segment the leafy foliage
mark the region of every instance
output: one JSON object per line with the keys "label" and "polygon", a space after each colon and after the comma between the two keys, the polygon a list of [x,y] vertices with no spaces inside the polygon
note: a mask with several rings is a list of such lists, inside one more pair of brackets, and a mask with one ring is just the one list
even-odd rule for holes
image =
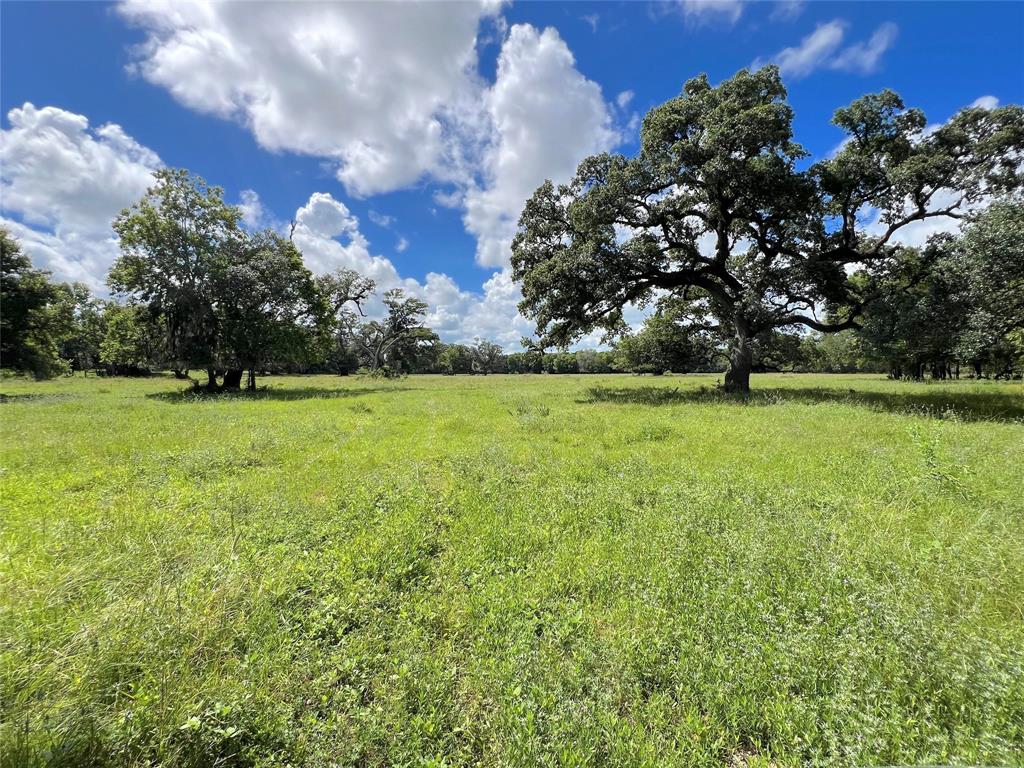
{"label": "leafy foliage", "polygon": [[639,333],[625,336],[615,347],[615,364],[617,369],[637,373],[661,374],[665,372],[685,373],[702,364],[707,365],[716,354],[715,342],[698,322],[694,321],[689,303],[673,298],[668,298],[659,302],[657,309],[648,319]]}
{"label": "leafy foliage", "polygon": [[148,307],[137,305],[124,306],[111,303],[107,308],[104,317],[105,331],[99,349],[101,359],[115,373],[125,374],[162,368],[167,357],[164,329]]}
{"label": "leafy foliage", "polygon": [[504,358],[502,348],[493,342],[477,337],[471,351],[473,372],[484,374],[500,372]]}
{"label": "leafy foliage", "polygon": [[423,349],[435,345],[438,341],[437,335],[422,323],[429,305],[415,297],[405,295],[403,289],[391,289],[384,294],[383,302],[388,314],[382,321],[375,320],[359,323],[351,311],[344,311],[342,322],[342,336],[355,350],[361,362],[372,374],[397,375],[412,364]]}
{"label": "leafy foliage", "polygon": [[0,229],[0,364],[5,368],[28,372],[38,379],[49,378],[69,370],[69,365],[61,356],[62,346],[72,338],[76,297],[73,287],[52,283],[48,272],[35,269],[17,241],[6,229]]}
{"label": "leafy foliage", "polygon": [[[726,388],[746,391],[753,360],[752,340],[761,333],[803,326],[827,333],[852,327],[867,300],[862,275],[884,272],[899,254],[892,237],[906,225],[927,219],[958,216],[985,196],[1021,187],[1020,151],[1024,150],[1024,108],[965,109],[934,131],[925,134],[923,113],[906,109],[893,91],[866,96],[835,113],[834,123],[848,132],[849,140],[837,155],[801,171],[798,163],[807,154],[792,138],[792,114],[777,68],[769,66],[754,72],[743,70],[714,88],[703,75],[686,82],[681,95],[650,111],[643,123],[640,154],[632,158],[604,153],[584,160],[569,185],[542,184],[525,206],[513,247],[513,276],[523,283],[522,311],[533,317],[546,343],[562,347],[596,328],[615,335],[624,331],[622,309],[629,303],[644,305],[660,290],[701,305],[731,354]],[[863,228],[864,213],[877,209],[884,229],[879,234]],[[833,321],[819,321],[813,313],[820,304],[829,308]]]}

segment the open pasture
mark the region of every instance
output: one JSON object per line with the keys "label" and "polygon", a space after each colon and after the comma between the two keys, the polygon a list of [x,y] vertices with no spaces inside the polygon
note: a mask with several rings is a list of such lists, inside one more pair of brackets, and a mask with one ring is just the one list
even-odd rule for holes
{"label": "open pasture", "polygon": [[715,390],[716,376],[413,376],[393,382],[323,376],[261,379],[256,395],[193,397],[172,378],[3,380],[0,548],[0,755],[4,765],[360,765],[755,766],[929,764],[1021,764],[1024,760],[1024,393],[1019,382],[894,383],[877,376],[755,375],[749,398],[726,397]]}

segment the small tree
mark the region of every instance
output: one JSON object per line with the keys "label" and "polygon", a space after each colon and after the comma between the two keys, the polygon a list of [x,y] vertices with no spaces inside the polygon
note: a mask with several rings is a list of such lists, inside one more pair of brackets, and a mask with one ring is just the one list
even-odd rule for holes
{"label": "small tree", "polygon": [[120,305],[109,302],[104,313],[104,334],[99,347],[100,360],[106,365],[111,373],[133,375],[146,372],[163,365],[166,360],[166,335],[160,319],[154,316],[146,305]]}
{"label": "small tree", "polygon": [[[293,243],[270,230],[249,235],[233,243],[215,270],[220,353],[219,358],[233,371],[249,370],[247,389],[255,390],[255,370],[275,366],[305,364],[321,356],[319,346],[327,336],[326,326],[329,321],[327,300],[335,298],[323,294]],[[225,374],[225,387],[237,384]]]}
{"label": "small tree", "polygon": [[897,265],[876,281],[871,290],[874,297],[864,308],[861,334],[872,356],[883,363],[893,377],[920,380],[929,370],[935,378],[946,378],[956,358],[956,345],[966,325],[969,308],[958,286],[962,279],[950,255],[951,237],[934,238],[923,252],[906,249]]}
{"label": "small tree", "polygon": [[693,316],[692,303],[669,297],[660,302],[656,311],[645,321],[643,329],[638,333],[625,336],[615,348],[616,366],[621,370],[636,373],[647,373],[659,375],[667,371],[681,373],[693,370],[698,364],[708,362],[716,353],[715,343],[698,317]]}
{"label": "small tree", "polygon": [[451,344],[445,346],[438,358],[438,366],[442,373],[446,375],[467,374],[472,372],[473,359],[471,348],[461,344]]}
{"label": "small tree", "polygon": [[473,371],[484,375],[498,371],[503,358],[503,351],[500,346],[490,341],[476,337],[471,351],[472,367]]}
{"label": "small tree", "polygon": [[375,284],[373,280],[359,275],[354,269],[340,268],[334,272],[323,275],[316,278],[317,287],[328,313],[334,324],[334,336],[329,345],[329,349],[326,356],[331,369],[341,375],[347,375],[356,371],[359,366],[359,355],[350,337],[356,326],[355,316],[347,306],[354,306],[359,315],[363,316],[363,305],[374,292]]}
{"label": "small tree", "polygon": [[383,302],[387,310],[387,317],[382,321],[373,321],[358,323],[353,313],[343,309],[347,331],[346,335],[360,355],[361,360],[372,373],[384,372],[387,376],[401,371],[402,352],[409,353],[409,345],[415,346],[436,343],[437,336],[422,323],[429,305],[415,297],[407,297],[402,289],[391,289],[384,294]]}
{"label": "small tree", "polygon": [[97,368],[100,363],[100,348],[105,332],[106,302],[92,296],[87,286],[78,283],[65,286],[67,300],[72,306],[71,332],[61,345],[61,357],[68,362],[72,370],[78,370],[87,375],[88,370]]}
{"label": "small tree", "polygon": [[523,336],[520,341],[520,345],[522,346],[529,370],[524,372],[540,373],[545,370],[544,358],[549,345],[542,339]]}
{"label": "small tree", "polygon": [[998,375],[1008,373],[1024,359],[1024,199],[1000,199],[965,225],[962,237],[952,245],[952,257],[958,277],[957,286],[967,306],[965,322],[957,343],[957,354],[974,366],[976,374],[980,375],[985,364],[991,365]]}

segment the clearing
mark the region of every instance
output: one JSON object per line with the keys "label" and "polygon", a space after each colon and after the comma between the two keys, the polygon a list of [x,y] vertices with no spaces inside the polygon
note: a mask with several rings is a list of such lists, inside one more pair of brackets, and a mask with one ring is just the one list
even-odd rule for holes
{"label": "clearing", "polygon": [[717,376],[417,376],[393,382],[323,376],[261,379],[258,394],[193,399],[171,378],[3,380],[0,572],[0,758],[6,765],[533,765],[764,766],[1024,762],[1024,390],[1019,382],[896,383],[876,376],[762,375],[748,400],[727,399],[713,390]]}

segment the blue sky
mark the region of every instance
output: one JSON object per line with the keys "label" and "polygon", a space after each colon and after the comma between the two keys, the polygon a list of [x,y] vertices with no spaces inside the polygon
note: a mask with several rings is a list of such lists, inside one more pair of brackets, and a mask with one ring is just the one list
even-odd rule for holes
{"label": "blue sky", "polygon": [[635,151],[638,119],[651,107],[677,94],[685,80],[704,71],[716,82],[755,62],[779,62],[796,115],[795,138],[818,157],[829,153],[843,137],[829,122],[832,111],[864,93],[892,87],[937,124],[965,105],[1024,102],[1024,3],[687,2],[672,3],[364,4],[219,5],[4,2],[0,8],[0,95],[4,133],[0,148],[3,218],[39,264],[63,279],[83,280],[101,291],[107,267],[117,251],[108,220],[143,191],[153,167],[184,166],[224,187],[229,201],[243,203],[251,226],[280,226],[298,220],[296,241],[315,272],[350,265],[374,276],[382,287],[402,286],[431,302],[431,322],[447,341],[488,335],[509,346],[531,327],[514,309],[519,292],[507,273],[508,241],[524,198],[547,176],[563,182],[581,158],[596,150]]}

